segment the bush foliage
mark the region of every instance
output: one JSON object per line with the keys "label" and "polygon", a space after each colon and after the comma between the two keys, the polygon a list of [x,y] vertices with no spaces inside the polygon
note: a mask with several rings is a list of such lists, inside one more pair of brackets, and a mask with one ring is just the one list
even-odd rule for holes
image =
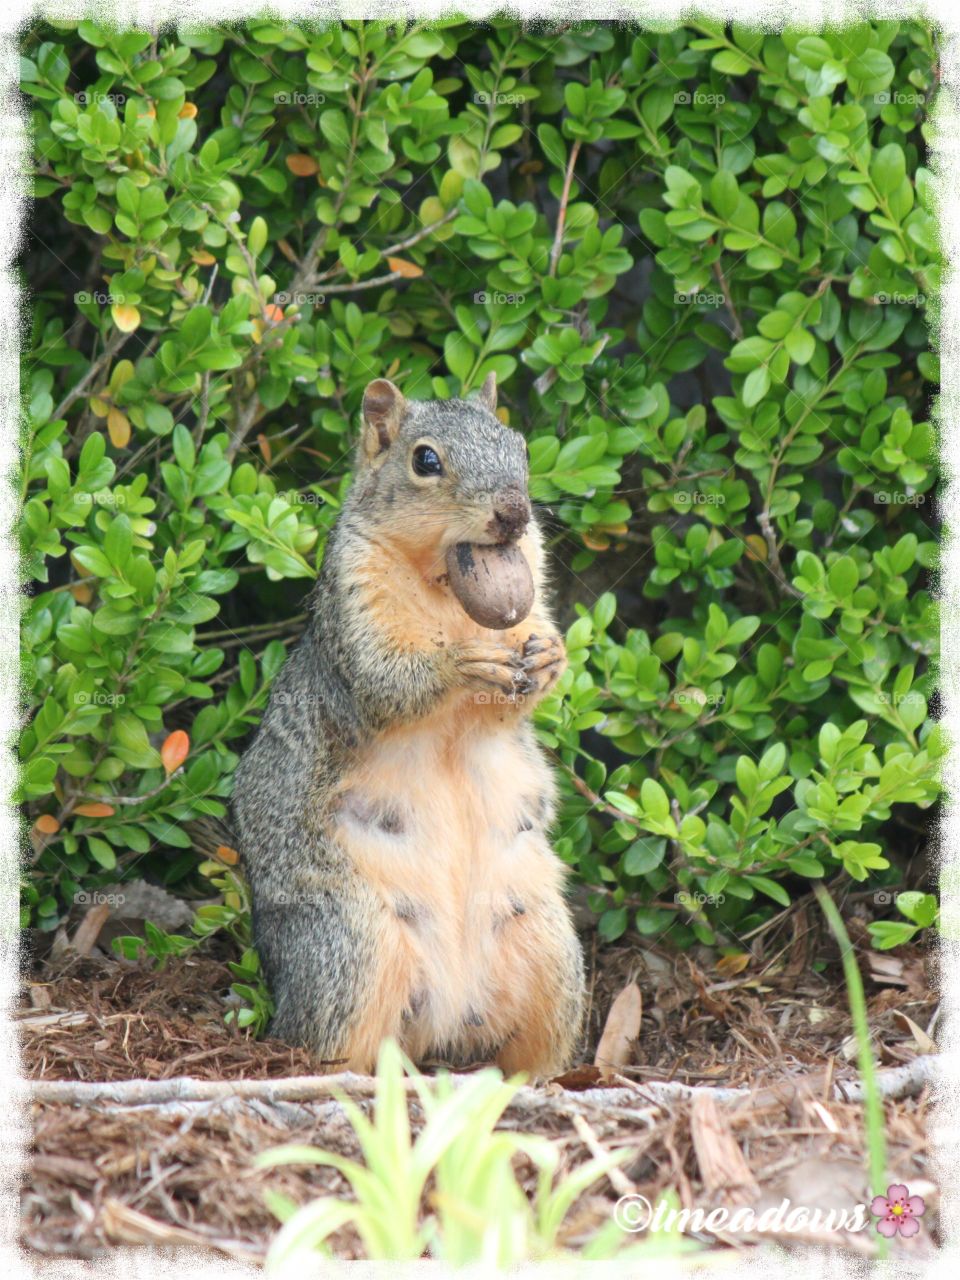
{"label": "bush foliage", "polygon": [[[359,22],[118,33],[92,22],[45,24],[23,37],[23,79],[36,143],[28,278],[34,318],[24,348],[23,570],[31,585],[25,615],[23,787],[34,843],[23,921],[52,929],[80,892],[135,874],[197,892],[198,861],[185,822],[224,814],[241,743],[261,714],[350,478],[350,456],[363,386],[384,374],[414,397],[465,395],[495,371],[505,419],[529,436],[533,490],[576,603],[567,613],[570,670],[537,715],[543,741],[555,752],[564,798],[555,846],[593,892],[606,938],[633,928],[683,944],[740,939],[821,877],[894,884],[936,793],[941,733],[927,718],[938,625],[927,579],[934,562],[934,437],[927,419],[938,364],[929,347],[940,269],[931,173],[923,166],[925,119],[939,73],[932,31],[920,24],[879,21],[819,34],[768,34],[699,20],[662,34],[599,23],[554,28],[451,20],[430,25]],[[232,919],[239,897],[230,891],[205,927]]]}

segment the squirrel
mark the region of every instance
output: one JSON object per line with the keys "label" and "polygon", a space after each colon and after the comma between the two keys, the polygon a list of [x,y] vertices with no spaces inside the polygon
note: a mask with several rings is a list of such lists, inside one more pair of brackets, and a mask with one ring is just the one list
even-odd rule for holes
{"label": "squirrel", "polygon": [[[394,1037],[414,1063],[439,1059],[459,1067],[492,1060],[507,1074],[553,1075],[570,1065],[579,1040],[584,986],[582,953],[564,897],[564,867],[547,840],[555,808],[552,773],[534,737],[529,713],[566,667],[565,647],[544,603],[544,550],[528,494],[526,440],[496,418],[496,380],[491,374],[474,400],[408,401],[391,381],[376,378],[365,390],[354,481],[329,536],[304,635],[279,674],[257,735],[238,767],[232,807],[241,858],[252,892],[254,939],[275,1006],[269,1032],[356,1072],[371,1073],[383,1038]],[[453,594],[443,568],[446,550],[463,542],[519,545],[536,585],[532,610],[521,624],[504,631],[486,630],[471,620]]]}

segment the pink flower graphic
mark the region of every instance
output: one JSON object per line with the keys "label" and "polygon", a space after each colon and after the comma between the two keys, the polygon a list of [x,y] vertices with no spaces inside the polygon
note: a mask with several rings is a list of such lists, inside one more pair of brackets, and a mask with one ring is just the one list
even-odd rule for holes
{"label": "pink flower graphic", "polygon": [[919,1217],[923,1215],[925,1208],[924,1200],[919,1196],[910,1196],[907,1187],[901,1184],[891,1184],[887,1189],[887,1196],[876,1196],[871,1202],[871,1213],[880,1217],[876,1227],[879,1233],[888,1238],[892,1238],[898,1233],[907,1237],[916,1235],[920,1229]]}

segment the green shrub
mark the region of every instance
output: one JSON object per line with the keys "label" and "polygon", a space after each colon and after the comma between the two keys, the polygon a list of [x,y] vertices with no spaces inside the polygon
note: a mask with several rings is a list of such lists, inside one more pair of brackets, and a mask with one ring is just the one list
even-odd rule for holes
{"label": "green shrub", "polygon": [[[934,437],[926,415],[938,364],[928,347],[940,272],[931,175],[923,166],[926,101],[939,78],[932,31],[919,23],[874,22],[818,35],[767,34],[700,21],[660,34],[599,23],[529,30],[509,20],[479,27],[453,19],[430,26],[358,22],[117,34],[90,21],[36,27],[23,38],[23,76],[35,137],[31,331],[25,341],[23,565],[33,591],[25,612],[23,783],[35,848],[23,920],[52,929],[80,889],[138,873],[190,888],[199,873],[185,822],[224,814],[241,740],[260,716],[345,489],[360,395],[371,377],[390,375],[413,397],[462,395],[496,372],[507,419],[529,435],[533,495],[552,510],[549,536],[579,599],[568,635],[571,669],[538,715],[541,735],[557,756],[565,796],[555,844],[594,894],[606,938],[632,927],[684,944],[742,937],[823,875],[896,882],[895,860],[937,794],[941,734],[928,719],[938,623],[927,585],[934,559]],[[179,768],[170,733],[187,733],[190,754]]]}

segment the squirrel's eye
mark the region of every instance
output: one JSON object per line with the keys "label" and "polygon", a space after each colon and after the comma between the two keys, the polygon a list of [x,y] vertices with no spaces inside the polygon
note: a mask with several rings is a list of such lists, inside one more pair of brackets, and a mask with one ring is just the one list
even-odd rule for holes
{"label": "squirrel's eye", "polygon": [[413,469],[415,474],[419,476],[438,476],[442,474],[443,469],[438,455],[434,449],[425,445],[420,445],[413,451]]}

